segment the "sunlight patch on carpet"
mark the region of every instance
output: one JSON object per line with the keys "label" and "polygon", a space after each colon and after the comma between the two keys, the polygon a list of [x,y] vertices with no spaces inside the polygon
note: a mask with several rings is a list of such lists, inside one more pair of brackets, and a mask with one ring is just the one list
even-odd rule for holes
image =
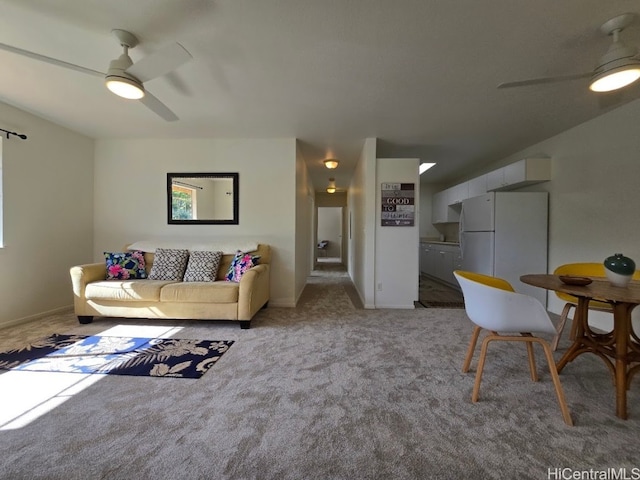
{"label": "sunlight patch on carpet", "polygon": [[200,378],[229,348],[234,341],[199,340],[187,339],[126,337],[108,336],[64,335],[54,334],[22,348],[0,353],[0,369],[8,370],[92,374],[105,374],[189,378]]}
{"label": "sunlight patch on carpet", "polygon": [[[105,378],[104,374],[72,373],[49,371],[34,371],[9,369],[0,375],[0,391],[4,393],[0,397],[0,431],[18,429],[23,427],[47,413],[90,386]],[[169,338],[180,331],[182,327],[168,325],[158,326],[129,324],[118,325],[98,333],[93,337],[126,337],[158,339]]]}

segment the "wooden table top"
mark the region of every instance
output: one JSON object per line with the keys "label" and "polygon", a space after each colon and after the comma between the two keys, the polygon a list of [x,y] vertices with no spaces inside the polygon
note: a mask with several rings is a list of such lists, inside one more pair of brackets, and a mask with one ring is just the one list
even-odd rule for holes
{"label": "wooden table top", "polygon": [[636,280],[632,280],[627,287],[623,287],[613,286],[606,278],[598,277],[589,277],[594,281],[590,284],[585,286],[571,285],[565,284],[560,280],[558,275],[548,274],[529,274],[519,277],[523,283],[551,290],[564,292],[579,297],[635,304],[640,304],[640,281]]}

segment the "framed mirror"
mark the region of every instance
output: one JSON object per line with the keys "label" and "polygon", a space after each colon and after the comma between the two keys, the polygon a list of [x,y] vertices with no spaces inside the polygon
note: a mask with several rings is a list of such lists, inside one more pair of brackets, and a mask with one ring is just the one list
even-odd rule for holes
{"label": "framed mirror", "polygon": [[235,225],[239,224],[239,173],[167,173],[168,224],[222,224]]}

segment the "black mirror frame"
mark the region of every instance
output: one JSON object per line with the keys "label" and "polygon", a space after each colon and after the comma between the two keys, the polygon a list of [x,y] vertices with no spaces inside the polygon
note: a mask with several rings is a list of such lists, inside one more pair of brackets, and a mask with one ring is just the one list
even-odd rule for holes
{"label": "black mirror frame", "polygon": [[[183,172],[179,173],[171,172],[167,174],[167,216],[168,224],[181,225],[239,225],[239,173],[185,173]],[[208,219],[196,220],[177,220],[172,218],[172,184],[175,179],[194,178],[212,178],[231,178],[233,181],[233,218],[225,220]]]}

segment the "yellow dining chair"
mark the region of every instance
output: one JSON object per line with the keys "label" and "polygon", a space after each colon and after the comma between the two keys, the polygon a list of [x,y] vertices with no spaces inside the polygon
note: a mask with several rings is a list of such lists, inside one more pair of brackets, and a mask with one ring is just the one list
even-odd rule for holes
{"label": "yellow dining chair", "polygon": [[[587,262],[582,263],[571,263],[561,265],[554,270],[554,275],[564,275],[590,277],[601,277],[606,278],[606,275],[603,263]],[[578,299],[570,294],[556,291],[557,297],[566,302],[561,313],[559,322],[557,328],[558,333],[551,344],[552,350],[556,350],[571,310],[577,306]],[[589,301],[589,310],[613,313],[610,303],[593,300]],[[570,338],[575,339],[577,328],[576,322],[572,318],[572,326],[570,332]],[[636,270],[633,276],[633,280],[640,280],[640,270]]]}
{"label": "yellow dining chair", "polygon": [[468,368],[469,352],[473,353],[480,329],[485,329],[490,332],[483,340],[472,396],[472,402],[478,402],[479,390],[489,342],[497,341],[526,342],[531,377],[534,382],[538,380],[534,357],[533,344],[536,343],[542,346],[547,361],[564,422],[568,425],[573,424],[566,402],[549,343],[544,339],[532,333],[556,334],[557,332],[545,308],[540,301],[533,297],[515,292],[507,281],[498,278],[465,271],[455,270],[454,274],[462,290],[467,316],[476,325],[465,361],[465,367]]}

